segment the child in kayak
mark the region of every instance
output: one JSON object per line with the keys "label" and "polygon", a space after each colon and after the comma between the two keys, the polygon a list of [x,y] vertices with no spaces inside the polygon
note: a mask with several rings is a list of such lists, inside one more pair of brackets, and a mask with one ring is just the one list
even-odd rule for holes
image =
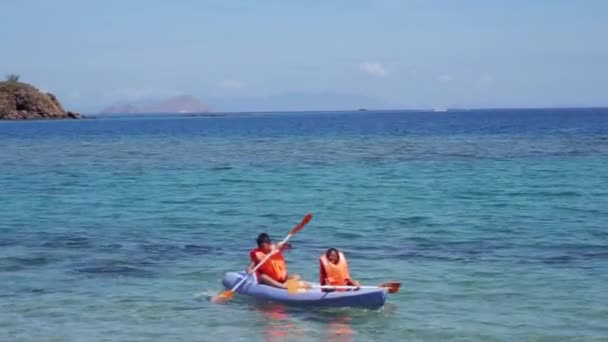
{"label": "child in kayak", "polygon": [[349,273],[348,264],[344,254],[335,248],[330,248],[319,258],[320,266],[320,279],[319,281],[321,285],[348,286],[354,286],[358,287],[359,283],[351,278]]}
{"label": "child in kayak", "polygon": [[292,247],[290,243],[278,245],[273,244],[269,234],[263,233],[258,236],[256,241],[258,247],[251,250],[250,253],[250,263],[247,268],[248,273],[256,267],[266,256],[277,248],[280,250],[276,253],[257,270],[257,274],[258,282],[267,285],[279,288],[287,288],[286,283],[288,279],[294,279],[298,280],[301,278],[297,275],[288,275],[285,260],[281,252]]}

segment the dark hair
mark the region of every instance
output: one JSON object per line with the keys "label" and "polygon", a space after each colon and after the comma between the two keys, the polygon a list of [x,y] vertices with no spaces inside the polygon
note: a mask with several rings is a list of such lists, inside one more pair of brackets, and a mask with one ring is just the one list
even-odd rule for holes
{"label": "dark hair", "polygon": [[260,234],[259,234],[256,240],[258,247],[262,247],[260,246],[264,243],[272,243],[272,241],[270,237],[267,233],[262,233]]}
{"label": "dark hair", "polygon": [[340,257],[339,251],[335,248],[329,248],[326,252],[326,257],[329,258],[329,254],[332,252],[334,252],[338,255],[338,259],[339,261]]}

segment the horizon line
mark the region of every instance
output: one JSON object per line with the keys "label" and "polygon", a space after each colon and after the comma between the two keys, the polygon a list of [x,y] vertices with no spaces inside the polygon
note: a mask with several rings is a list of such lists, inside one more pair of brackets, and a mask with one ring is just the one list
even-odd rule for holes
{"label": "horizon line", "polygon": [[578,106],[554,107],[550,106],[528,107],[521,107],[497,107],[453,108],[448,107],[428,108],[391,109],[369,109],[365,108],[357,109],[338,109],[334,110],[330,109],[320,110],[281,110],[259,111],[217,111],[195,112],[153,112],[131,113],[88,113],[84,112],[83,114],[90,115],[110,116],[139,115],[173,115],[177,116],[210,115],[219,114],[223,115],[234,114],[270,114],[293,113],[326,113],[330,112],[349,113],[382,112],[426,112],[437,113],[492,110],[501,111],[511,110],[515,111],[526,110],[608,110],[608,106]]}

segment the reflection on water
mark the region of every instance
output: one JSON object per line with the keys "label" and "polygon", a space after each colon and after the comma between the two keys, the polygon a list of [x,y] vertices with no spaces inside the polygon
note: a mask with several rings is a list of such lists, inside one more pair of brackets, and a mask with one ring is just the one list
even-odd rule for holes
{"label": "reflection on water", "polygon": [[325,340],[335,342],[349,342],[354,340],[355,331],[352,326],[352,318],[347,311],[335,310],[323,310],[290,308],[280,304],[270,303],[256,303],[253,307],[255,311],[261,314],[264,321],[263,326],[265,341],[272,342],[281,341],[300,340],[306,337],[318,336]]}
{"label": "reflection on water", "polygon": [[265,340],[269,342],[284,341],[290,340],[294,336],[300,335],[302,332],[298,330],[285,307],[279,304],[272,304],[257,304],[254,306],[254,310],[262,314],[264,318],[264,328],[263,328]]}
{"label": "reflection on water", "polygon": [[353,341],[354,330],[352,329],[351,324],[352,318],[346,315],[342,316],[338,315],[331,319],[330,319],[328,327],[328,341],[337,342],[349,342]]}

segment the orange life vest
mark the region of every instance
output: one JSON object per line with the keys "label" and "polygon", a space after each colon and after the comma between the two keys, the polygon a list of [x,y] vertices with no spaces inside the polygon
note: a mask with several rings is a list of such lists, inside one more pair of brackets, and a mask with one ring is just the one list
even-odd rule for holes
{"label": "orange life vest", "polygon": [[347,261],[345,257],[342,252],[339,252],[339,260],[337,264],[335,264],[328,260],[325,254],[320,256],[320,281],[321,285],[334,285],[338,286],[343,285],[348,285],[348,281],[350,278]]}
{"label": "orange life vest", "polygon": [[[286,263],[284,258],[280,251],[271,256],[257,271],[258,275],[265,274],[276,281],[283,283],[287,278],[287,274]],[[250,257],[252,261],[258,263],[264,259],[268,255],[258,248],[254,248],[250,253]]]}

